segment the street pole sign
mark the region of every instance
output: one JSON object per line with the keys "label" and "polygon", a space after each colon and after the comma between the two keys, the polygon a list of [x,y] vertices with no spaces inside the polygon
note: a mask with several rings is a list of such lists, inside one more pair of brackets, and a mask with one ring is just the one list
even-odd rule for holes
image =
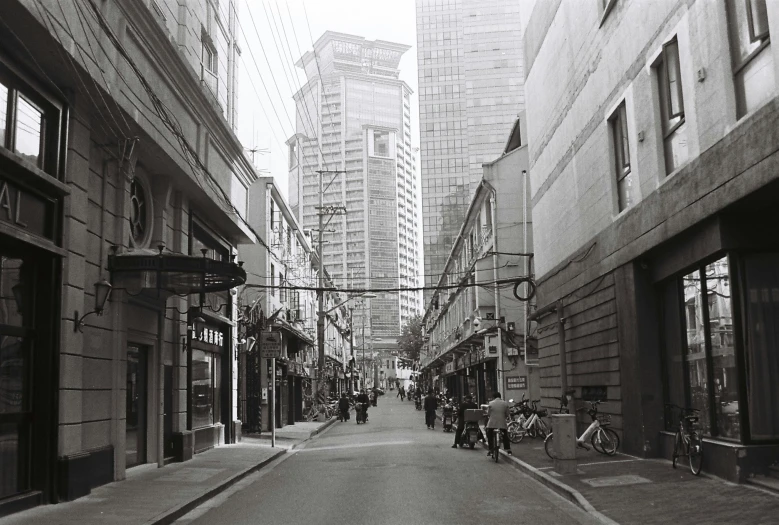
{"label": "street pole sign", "polygon": [[281,336],[280,332],[263,331],[261,335],[261,357],[269,359],[281,358]]}

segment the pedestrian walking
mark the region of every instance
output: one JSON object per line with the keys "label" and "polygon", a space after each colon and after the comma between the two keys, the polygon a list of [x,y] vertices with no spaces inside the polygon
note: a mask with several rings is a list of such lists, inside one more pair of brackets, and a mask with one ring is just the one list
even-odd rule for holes
{"label": "pedestrian walking", "polygon": [[405,390],[403,386],[401,385],[398,390],[398,393],[396,397],[400,397],[402,402],[403,400],[404,402],[405,394]]}
{"label": "pedestrian walking", "polygon": [[428,429],[434,429],[435,426],[436,412],[438,401],[432,389],[428,391],[428,395],[425,397],[424,402],[425,418]]}

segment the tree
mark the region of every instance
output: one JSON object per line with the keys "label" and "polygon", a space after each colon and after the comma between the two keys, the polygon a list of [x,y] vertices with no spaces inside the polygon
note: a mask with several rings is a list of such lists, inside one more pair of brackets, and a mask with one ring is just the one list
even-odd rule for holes
{"label": "tree", "polygon": [[402,357],[415,361],[419,360],[420,352],[424,343],[423,336],[424,338],[422,320],[422,315],[417,315],[409,319],[402,329],[400,337],[397,340],[399,348],[399,352]]}

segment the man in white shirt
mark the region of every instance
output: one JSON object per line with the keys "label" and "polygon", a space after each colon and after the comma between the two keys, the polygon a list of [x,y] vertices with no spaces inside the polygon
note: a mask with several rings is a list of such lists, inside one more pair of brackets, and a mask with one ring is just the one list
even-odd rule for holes
{"label": "man in white shirt", "polygon": [[489,447],[488,456],[492,456],[495,449],[495,430],[499,430],[502,436],[504,449],[507,454],[511,455],[510,443],[507,430],[507,419],[509,415],[510,404],[501,399],[501,395],[498,391],[493,394],[493,400],[489,403],[487,412],[488,420],[486,428]]}

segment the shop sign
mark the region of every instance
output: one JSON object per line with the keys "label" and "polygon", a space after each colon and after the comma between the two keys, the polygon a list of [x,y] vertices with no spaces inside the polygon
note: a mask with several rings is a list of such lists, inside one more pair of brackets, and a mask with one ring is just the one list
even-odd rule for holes
{"label": "shop sign", "polygon": [[261,342],[260,346],[261,352],[261,357],[271,359],[281,357],[281,336],[280,332],[263,331],[261,334]]}
{"label": "shop sign", "polygon": [[445,373],[450,373],[454,371],[454,362],[450,362],[445,364]]}
{"label": "shop sign", "polygon": [[54,203],[33,193],[25,191],[5,180],[0,178],[0,222],[6,223],[34,234],[49,239],[53,238],[51,225],[53,217]]}
{"label": "shop sign", "polygon": [[509,390],[527,389],[527,376],[519,376],[515,377],[506,377],[506,389]]}
{"label": "shop sign", "polygon": [[200,327],[199,333],[195,327],[192,328],[191,336],[192,340],[201,342],[205,344],[209,344],[217,346],[223,346],[225,337],[223,332],[217,329],[205,327]]}

